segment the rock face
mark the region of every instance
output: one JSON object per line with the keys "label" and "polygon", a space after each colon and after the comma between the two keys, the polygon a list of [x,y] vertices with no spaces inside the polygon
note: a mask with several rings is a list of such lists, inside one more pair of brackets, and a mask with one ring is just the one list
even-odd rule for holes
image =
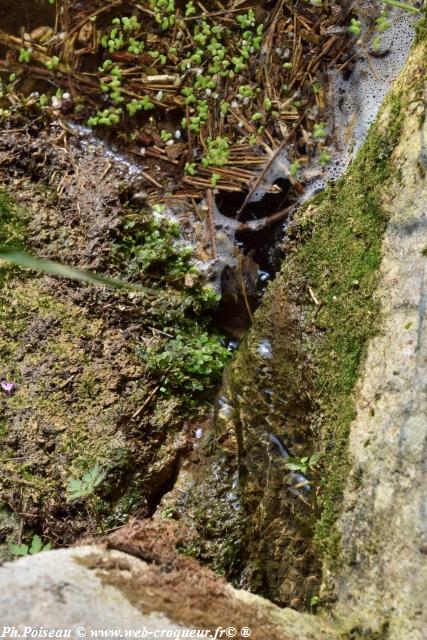
{"label": "rock face", "polygon": [[[427,124],[425,120],[426,94],[424,84],[412,89],[399,143],[392,156],[396,169],[396,175],[383,195],[383,207],[388,213],[389,221],[383,244],[383,256],[378,294],[382,319],[380,334],[371,341],[357,395],[357,416],[351,427],[349,448],[351,471],[339,524],[344,565],[335,579],[339,602],[337,610],[352,618],[357,615],[359,627],[379,633],[390,639],[410,638],[416,640],[426,637],[427,619],[425,596],[427,585],[427,500],[426,496],[427,452],[427,251],[427,202],[426,157]],[[408,70],[409,77],[420,71],[424,59],[415,56]]]}
{"label": "rock face", "polygon": [[86,546],[42,553],[5,564],[0,570],[0,619],[4,626],[15,627],[20,634],[27,627],[71,630],[71,637],[93,637],[91,631],[97,629],[119,629],[125,638],[125,630],[168,631],[168,637],[181,637],[171,633],[180,630],[210,630],[213,638],[217,627],[228,628],[233,628],[237,638],[242,637],[241,629],[251,628],[251,638],[258,640],[332,640],[336,635],[332,628],[320,622],[290,610],[282,610],[257,596],[235,589],[191,559],[179,555],[168,546],[171,539],[165,532],[165,526],[135,525],[108,543],[127,548],[132,554],[102,546]]}

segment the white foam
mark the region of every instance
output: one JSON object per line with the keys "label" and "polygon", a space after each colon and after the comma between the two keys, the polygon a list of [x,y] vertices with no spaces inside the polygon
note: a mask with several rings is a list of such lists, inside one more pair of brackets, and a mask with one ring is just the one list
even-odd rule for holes
{"label": "white foam", "polygon": [[[385,55],[378,57],[368,54],[368,57],[361,51],[349,79],[345,80],[340,72],[334,69],[329,72],[331,91],[335,145],[329,149],[333,160],[321,170],[322,175],[307,181],[304,201],[324,188],[327,182],[338,179],[345,171],[366,138],[370,127],[375,120],[392,83],[402,69],[415,37],[414,25],[415,19],[409,12],[394,10],[389,12],[390,26],[381,36],[381,48]],[[362,9],[370,3],[362,2]],[[369,26],[364,23],[362,33]],[[363,11],[360,16],[363,24]],[[369,48],[369,41],[364,47]]]}

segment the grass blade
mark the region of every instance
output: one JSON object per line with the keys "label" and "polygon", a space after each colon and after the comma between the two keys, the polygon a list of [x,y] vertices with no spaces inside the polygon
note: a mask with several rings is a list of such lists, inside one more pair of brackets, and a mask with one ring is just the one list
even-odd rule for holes
{"label": "grass blade", "polygon": [[411,5],[408,4],[408,3],[397,0],[382,0],[383,3],[414,13],[419,13],[420,9]]}
{"label": "grass blade", "polygon": [[98,275],[92,272],[79,270],[53,261],[32,256],[26,253],[13,248],[5,247],[0,247],[0,259],[16,265],[63,278],[94,284],[102,285],[110,288],[126,290],[144,294],[148,294],[152,291],[144,287],[116,279]]}

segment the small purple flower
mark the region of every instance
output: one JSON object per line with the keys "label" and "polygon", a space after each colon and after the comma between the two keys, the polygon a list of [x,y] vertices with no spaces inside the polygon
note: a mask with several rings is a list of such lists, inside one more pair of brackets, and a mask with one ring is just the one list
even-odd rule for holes
{"label": "small purple flower", "polygon": [[13,382],[8,382],[4,380],[3,379],[0,383],[1,388],[8,394],[10,395],[14,390],[16,386],[17,385]]}

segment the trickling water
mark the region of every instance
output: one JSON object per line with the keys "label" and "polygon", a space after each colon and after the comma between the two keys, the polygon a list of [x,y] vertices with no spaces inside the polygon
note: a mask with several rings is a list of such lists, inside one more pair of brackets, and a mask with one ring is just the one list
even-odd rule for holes
{"label": "trickling water", "polygon": [[264,359],[270,360],[273,356],[272,347],[270,340],[264,339],[259,344],[257,348],[257,351],[260,356]]}

